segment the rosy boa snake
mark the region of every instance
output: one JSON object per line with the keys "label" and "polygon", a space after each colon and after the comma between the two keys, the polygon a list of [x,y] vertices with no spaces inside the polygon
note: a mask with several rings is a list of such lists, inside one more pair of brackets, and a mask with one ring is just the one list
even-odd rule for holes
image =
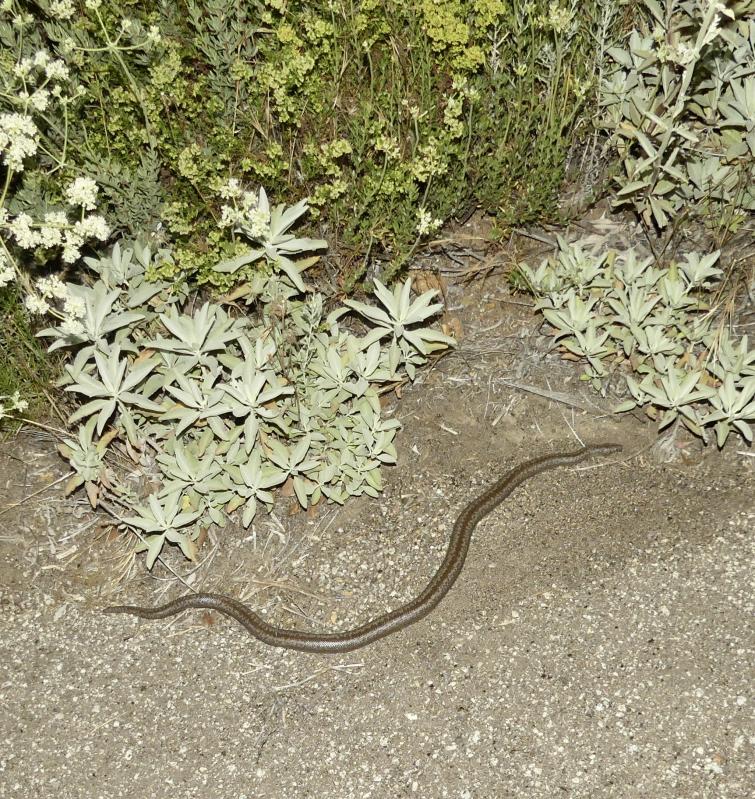
{"label": "rosy boa snake", "polygon": [[268,645],[314,653],[341,653],[357,649],[404,628],[428,615],[446,595],[462,571],[472,536],[477,524],[524,482],[545,471],[559,467],[573,465],[593,455],[606,455],[622,450],[622,445],[611,443],[586,446],[573,452],[547,455],[530,460],[514,468],[463,509],[456,520],[444,559],[424,590],[409,602],[366,623],[347,631],[331,633],[304,632],[271,625],[244,604],[229,596],[210,593],[198,593],[186,595],[158,607],[118,606],[105,608],[104,613],[125,613],[152,620],[164,618],[192,608],[214,609],[235,619],[250,633]]}

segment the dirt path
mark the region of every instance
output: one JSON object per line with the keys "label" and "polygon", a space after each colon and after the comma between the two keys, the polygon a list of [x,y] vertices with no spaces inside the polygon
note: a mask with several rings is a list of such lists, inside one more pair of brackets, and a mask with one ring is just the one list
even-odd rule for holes
{"label": "dirt path", "polygon": [[[479,526],[464,572],[451,593],[429,618],[366,649],[340,657],[304,655],[263,647],[231,622],[199,612],[156,624],[99,615],[97,610],[115,599],[153,603],[161,587],[172,597],[182,592],[165,571],[155,570],[160,583],[134,568],[134,578],[118,584],[125,546],[101,530],[81,500],[66,500],[53,491],[4,514],[0,549],[0,797],[99,798],[407,797],[475,799],[581,797],[746,799],[755,793],[753,701],[753,529],[755,525],[755,460],[741,445],[720,453],[689,444],[675,463],[663,465],[652,448],[656,432],[633,417],[616,418],[579,383],[574,367],[546,357],[526,309],[510,304],[499,284],[490,282],[451,296],[467,332],[459,352],[439,363],[391,409],[403,421],[399,466],[387,471],[383,497],[309,515],[280,513],[256,524],[253,538],[228,528],[197,577],[198,588],[230,592],[267,611],[278,622],[323,629],[347,628],[415,595],[440,561],[456,512],[488,481],[532,455],[572,447],[577,433],[584,441],[620,440],[628,456],[548,474],[526,485]],[[0,456],[1,503],[15,502],[66,472],[50,444],[26,435],[3,445]],[[523,386],[561,394],[567,405],[521,390]]]}

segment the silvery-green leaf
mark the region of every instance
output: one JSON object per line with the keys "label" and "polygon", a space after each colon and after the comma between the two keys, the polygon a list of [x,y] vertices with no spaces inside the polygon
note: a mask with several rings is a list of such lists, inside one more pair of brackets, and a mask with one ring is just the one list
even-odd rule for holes
{"label": "silvery-green leaf", "polygon": [[425,331],[416,331],[404,330],[402,337],[412,345],[417,351],[423,355],[428,355],[428,349],[421,333]]}
{"label": "silvery-green leaf", "polygon": [[423,294],[414,301],[403,316],[404,324],[409,325],[419,323],[430,317],[435,315],[443,309],[443,303],[429,304],[436,293],[435,291],[428,291]]}
{"label": "silvery-green leaf", "polygon": [[[284,233],[289,228],[302,216],[307,212],[308,208],[307,198],[304,198],[294,205],[287,208],[282,204],[278,205],[271,213],[271,228],[276,236]],[[261,189],[258,207],[263,210],[269,210],[266,193],[264,196],[264,205],[263,202],[263,190]]]}
{"label": "silvery-green leaf", "polygon": [[98,329],[99,336],[103,336],[118,329],[132,324],[145,318],[145,314],[125,311],[121,313],[107,316],[102,321]]}
{"label": "silvery-green leaf", "polygon": [[254,496],[251,496],[246,502],[242,516],[242,526],[246,529],[250,526],[256,514],[256,500]]}
{"label": "silvery-green leaf", "polygon": [[306,287],[300,275],[300,272],[296,263],[285,257],[279,255],[275,260],[276,266],[283,271],[300,293],[306,291]]}
{"label": "silvery-green leaf", "polygon": [[[392,320],[399,321],[401,317],[400,311],[399,286],[396,286],[393,292],[389,291],[387,287],[379,280],[375,277],[374,282],[374,293],[387,310]],[[361,309],[359,313],[364,313]]]}
{"label": "silvery-green leaf", "polygon": [[109,401],[105,399],[97,399],[84,405],[79,408],[72,414],[68,418],[68,423],[71,424],[99,412],[104,407],[108,405]]}
{"label": "silvery-green leaf", "polygon": [[223,273],[234,273],[243,267],[258,260],[264,256],[265,252],[264,248],[258,248],[239,255],[233,258],[222,261],[213,267],[215,271]]}
{"label": "silvery-green leaf", "polygon": [[393,329],[393,324],[389,316],[382,310],[373,306],[370,306],[355,300],[345,300],[344,305],[356,311],[366,318],[389,329]]}
{"label": "silvery-green leaf", "polygon": [[297,475],[293,479],[293,483],[294,491],[298,501],[302,508],[307,509],[308,505],[308,496],[304,479]]}
{"label": "silvery-green leaf", "polygon": [[132,415],[128,409],[122,409],[119,417],[119,421],[123,426],[126,432],[129,441],[133,444],[137,444],[139,439],[134,419]]}
{"label": "silvery-green leaf", "polygon": [[751,425],[750,425],[742,420],[733,420],[732,424],[734,428],[736,428],[747,442],[751,444],[753,441],[753,431]]}
{"label": "silvery-green leaf", "polygon": [[165,534],[153,535],[149,536],[145,539],[147,551],[146,562],[147,569],[151,571],[163,547],[165,539]]}
{"label": "silvery-green leaf", "polygon": [[625,184],[617,191],[616,196],[621,197],[631,194],[636,193],[642,189],[647,188],[650,184],[650,180],[631,181]]}
{"label": "silvery-green leaf", "polygon": [[[326,249],[328,245],[326,241],[322,239],[302,238],[292,238],[280,243],[275,242],[277,252],[292,255],[313,250]],[[307,266],[312,265],[309,262]]]}

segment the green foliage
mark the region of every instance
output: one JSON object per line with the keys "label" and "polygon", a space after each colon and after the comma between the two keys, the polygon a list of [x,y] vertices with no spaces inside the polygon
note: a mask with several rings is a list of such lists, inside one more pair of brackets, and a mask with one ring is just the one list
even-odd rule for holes
{"label": "green foliage", "polygon": [[484,71],[474,80],[478,95],[485,100],[474,109],[474,134],[470,142],[469,173],[476,187],[475,198],[486,209],[497,209],[499,225],[516,226],[557,216],[558,194],[562,186],[569,151],[581,126],[582,116],[596,87],[594,76],[599,67],[602,51],[610,42],[617,4],[611,0],[581,3],[525,2],[499,3],[490,1],[476,5],[490,10],[480,18],[487,21]]}
{"label": "green foliage", "polygon": [[[301,262],[293,259],[312,248],[311,240],[294,238],[285,232],[307,206],[269,208],[263,191],[255,210],[264,209],[262,216],[241,215],[265,228],[246,229],[246,235],[264,244],[258,257],[238,266],[247,269],[252,261],[263,277],[237,291],[256,312],[254,316],[229,314],[219,303],[196,304],[183,282],[146,282],[146,274],[173,258],[166,248],[155,253],[143,240],[117,243],[109,255],[86,260],[96,278],[91,286],[67,284],[67,292],[79,301],[77,315],[39,333],[53,339],[50,349],[68,348],[72,356],[61,384],[84,401],[68,420],[79,425],[78,433],[59,448],[76,472],[66,490],[84,487],[93,506],[102,500],[124,506],[123,522],[138,534],[150,569],[166,541],[178,545],[188,558],[195,557],[198,534],[210,524],[224,525],[229,515],[239,510],[243,526],[250,525],[260,504],[270,509],[275,501],[271,489],[288,482],[303,509],[326,499],[340,504],[353,495],[376,496],[382,488],[380,465],[395,462],[394,439],[399,422],[382,418],[379,387],[410,379],[431,353],[453,345],[453,339],[419,325],[440,310],[430,291],[410,301],[410,281],[391,292],[376,281],[381,308],[354,302],[325,316],[321,294],[302,294]],[[131,460],[156,487],[139,494],[113,464],[115,451]],[[369,324],[363,335],[341,326],[339,321],[352,310]]]}
{"label": "green foliage", "polygon": [[[58,181],[85,173],[101,187],[102,210],[113,232],[132,236],[163,226],[160,235],[173,244],[174,259],[154,278],[187,278],[225,292],[234,280],[214,267],[221,261],[231,262],[241,254],[217,224],[229,174],[243,183],[261,183],[290,204],[304,196],[346,264],[339,279],[347,293],[360,281],[370,260],[382,261],[382,278],[389,283],[428,234],[450,216],[477,205],[498,214],[502,223],[524,222],[554,214],[563,163],[594,73],[594,50],[586,46],[601,9],[612,0],[573,3],[452,0],[419,3],[330,1],[241,4],[227,0],[189,0],[185,3],[86,3],[74,13],[73,3],[13,0],[0,17],[0,37],[7,46],[0,71],[10,75],[16,62],[43,49],[64,60],[70,72],[71,100],[64,106],[51,106],[40,132],[46,144],[38,159],[39,169],[55,168]],[[57,183],[37,180],[31,168],[14,190],[37,217]]]}
{"label": "green foliage", "polygon": [[[736,3],[731,6],[694,0],[674,0],[663,6],[654,0],[644,0],[646,26],[631,31],[626,48],[613,47],[607,51],[612,65],[601,88],[610,139],[624,167],[614,205],[632,207],[648,227],[654,227],[665,236],[665,251],[684,223],[701,220],[720,242],[741,227],[755,209],[755,138],[754,117],[755,24],[750,3]],[[702,256],[694,252],[661,263],[652,258],[639,260],[634,249],[596,257],[561,239],[558,257],[544,261],[536,271],[524,265],[521,270],[565,357],[586,361],[583,378],[603,392],[614,374],[624,374],[631,398],[618,408],[624,411],[640,406],[664,428],[678,421],[707,442],[712,428],[719,448],[733,431],[751,443],[755,406],[755,352],[749,348],[747,336],[734,342],[725,328],[719,308],[711,305],[713,294],[720,289],[719,250]]]}
{"label": "green foliage", "polygon": [[560,238],[558,256],[543,261],[536,270],[524,264],[519,267],[532,292],[539,298],[536,304],[553,330],[554,339],[563,356],[587,362],[583,376],[596,390],[604,391],[613,373],[624,374],[631,398],[616,410],[626,411],[641,405],[650,417],[658,420],[659,431],[677,420],[708,443],[708,428],[714,428],[717,445],[721,448],[734,430],[751,443],[755,418],[755,350],[749,348],[747,335],[735,342],[720,324],[709,303],[722,274],[718,251],[704,256],[689,252],[684,259],[661,267],[650,257],[640,260],[633,248],[619,254],[611,250],[597,257],[584,252],[579,243],[571,244]]}
{"label": "green foliage", "polygon": [[[36,414],[49,405],[46,393],[60,371],[59,360],[48,355],[35,337],[31,321],[25,312],[17,284],[12,283],[0,289],[0,380],[0,424],[5,425],[3,405],[15,405],[18,410],[25,411],[28,405],[30,414]],[[15,394],[16,403],[3,402]],[[19,408],[17,403],[23,396],[23,407]]]}
{"label": "green foliage", "polygon": [[601,89],[607,129],[626,173],[617,179],[618,191],[615,205],[632,207],[647,225],[670,231],[696,218],[713,227],[724,227],[724,232],[736,231],[755,208],[755,25],[752,3],[723,4],[698,0],[674,0],[663,5],[653,0],[644,0],[646,26],[632,31],[625,46],[609,49],[613,65]]}

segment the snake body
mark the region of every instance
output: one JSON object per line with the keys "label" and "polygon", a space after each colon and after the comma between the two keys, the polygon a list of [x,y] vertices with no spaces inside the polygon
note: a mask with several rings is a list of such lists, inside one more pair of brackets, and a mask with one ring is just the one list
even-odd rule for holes
{"label": "snake body", "polygon": [[407,603],[348,631],[331,633],[317,633],[294,630],[271,625],[240,601],[226,595],[207,593],[189,594],[157,607],[123,606],[108,607],[103,612],[114,614],[129,614],[151,620],[165,618],[192,608],[216,610],[236,620],[251,634],[271,646],[313,653],[343,653],[363,647],[408,626],[428,615],[439,603],[452,587],[462,570],[473,533],[478,523],[524,482],[550,469],[573,465],[593,455],[605,455],[620,451],[622,445],[606,443],[586,446],[576,451],[542,456],[523,463],[510,471],[464,508],[456,520],[443,561],[423,591]]}

